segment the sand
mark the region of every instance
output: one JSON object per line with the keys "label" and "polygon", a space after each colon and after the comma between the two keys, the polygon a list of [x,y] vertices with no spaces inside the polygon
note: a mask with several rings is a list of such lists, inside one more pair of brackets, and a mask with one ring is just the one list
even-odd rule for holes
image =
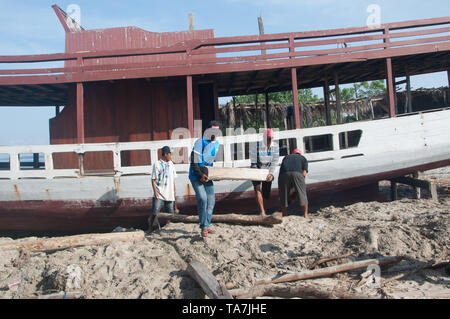
{"label": "sand", "polygon": [[[363,284],[358,286],[365,269],[338,274],[325,278],[303,281],[378,297],[397,298],[428,298],[434,292],[450,291],[450,281],[448,269],[422,270],[403,278],[397,278],[402,274],[408,274],[407,268],[450,259],[450,167],[426,172],[425,177],[436,181],[438,185],[439,203],[428,198],[413,200],[413,189],[407,186],[399,186],[399,201],[354,203],[343,206],[331,206],[311,209],[309,221],[298,214],[298,207],[295,203],[289,210],[292,215],[283,219],[283,223],[272,227],[217,224],[212,225],[217,232],[206,240],[201,239],[198,224],[168,224],[161,230],[148,235],[145,241],[134,243],[113,243],[108,245],[76,248],[50,253],[26,253],[15,251],[0,252],[0,298],[17,299],[49,294],[62,291],[80,292],[83,298],[150,298],[154,299],[181,298],[207,298],[199,286],[184,272],[189,262],[196,259],[204,263],[220,283],[233,285],[237,288],[250,288],[256,280],[267,279],[280,274],[304,271],[318,258],[352,253],[350,257],[327,263],[323,267],[351,261],[387,256],[405,256],[404,262],[382,271],[378,289]],[[380,183],[381,192],[390,193],[386,183]],[[21,283],[9,289],[8,284]],[[0,238],[1,243],[12,238]],[[72,270],[67,272],[69,265]]]}

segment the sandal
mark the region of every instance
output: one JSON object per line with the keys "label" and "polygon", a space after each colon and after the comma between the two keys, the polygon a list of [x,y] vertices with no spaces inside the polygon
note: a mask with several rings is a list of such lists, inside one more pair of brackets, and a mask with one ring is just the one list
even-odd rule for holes
{"label": "sandal", "polygon": [[210,234],[216,234],[216,231],[215,230],[207,229],[207,232]]}
{"label": "sandal", "polygon": [[202,229],[201,234],[202,237],[204,238],[208,237],[208,232],[209,234],[208,229]]}

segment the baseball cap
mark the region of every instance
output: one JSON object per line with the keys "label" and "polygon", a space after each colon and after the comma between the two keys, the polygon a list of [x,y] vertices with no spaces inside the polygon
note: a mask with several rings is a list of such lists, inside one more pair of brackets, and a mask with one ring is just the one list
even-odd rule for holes
{"label": "baseball cap", "polygon": [[265,136],[266,136],[270,138],[273,138],[274,136],[274,131],[272,129],[268,129],[264,132]]}
{"label": "baseball cap", "polygon": [[166,146],[162,148],[162,152],[163,156],[165,154],[171,153],[171,151],[170,147]]}
{"label": "baseball cap", "polygon": [[293,154],[297,154],[301,155],[302,154],[300,150],[298,149],[294,149],[292,153]]}

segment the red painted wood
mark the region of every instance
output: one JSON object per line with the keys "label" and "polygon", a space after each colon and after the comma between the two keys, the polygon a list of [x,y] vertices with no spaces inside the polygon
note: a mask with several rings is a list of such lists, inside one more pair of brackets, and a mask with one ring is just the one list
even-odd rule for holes
{"label": "red painted wood", "polygon": [[296,129],[300,129],[301,127],[301,116],[299,107],[298,94],[297,72],[296,68],[291,68],[292,87],[293,95],[294,112],[295,124]]}
{"label": "red painted wood", "polygon": [[76,120],[77,126],[77,143],[80,144],[84,144],[85,142],[85,135],[84,114],[84,87],[83,83],[77,83],[76,103],[77,109],[77,122]]}
{"label": "red painted wood", "polygon": [[386,61],[386,74],[388,101],[389,111],[389,115],[390,117],[394,117],[396,116],[395,107],[395,100],[394,93],[395,95],[394,84],[394,80],[392,66],[392,62],[391,58],[387,58]]}
{"label": "red painted wood", "polygon": [[187,111],[188,125],[188,129],[192,138],[194,135],[194,110],[193,104],[194,106],[193,95],[193,90],[192,77],[193,76],[189,75],[186,78],[187,98]]}

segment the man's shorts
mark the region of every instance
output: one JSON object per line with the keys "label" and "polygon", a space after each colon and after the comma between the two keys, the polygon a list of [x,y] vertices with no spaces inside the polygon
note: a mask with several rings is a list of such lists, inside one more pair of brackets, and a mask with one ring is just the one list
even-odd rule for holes
{"label": "man's shorts", "polygon": [[282,207],[289,207],[289,198],[290,190],[294,187],[299,197],[300,206],[306,206],[308,203],[306,188],[305,178],[302,173],[298,172],[286,172],[279,175],[278,181],[278,185],[281,204]]}
{"label": "man's shorts", "polygon": [[253,181],[254,190],[262,192],[262,194],[263,198],[268,199],[270,199],[272,182],[265,182],[257,181]]}

